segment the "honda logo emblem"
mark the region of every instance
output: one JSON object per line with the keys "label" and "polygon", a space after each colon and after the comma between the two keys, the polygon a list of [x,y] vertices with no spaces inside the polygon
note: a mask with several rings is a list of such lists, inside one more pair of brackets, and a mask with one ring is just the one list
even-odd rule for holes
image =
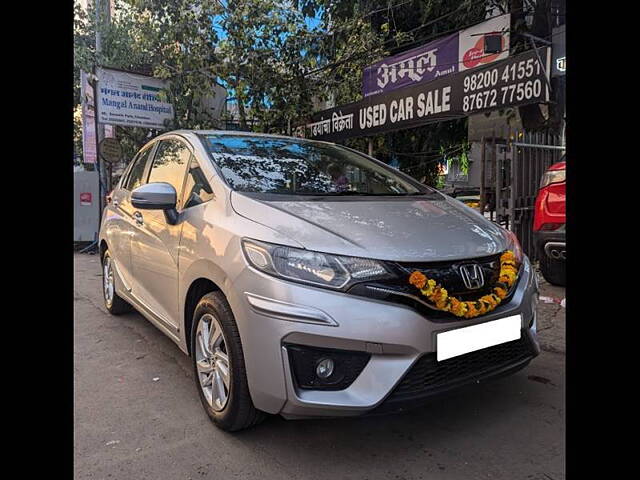
{"label": "honda logo emblem", "polygon": [[481,288],[484,284],[484,280],[482,268],[477,264],[467,264],[459,267],[459,271],[463,281],[465,285],[468,289],[473,290]]}

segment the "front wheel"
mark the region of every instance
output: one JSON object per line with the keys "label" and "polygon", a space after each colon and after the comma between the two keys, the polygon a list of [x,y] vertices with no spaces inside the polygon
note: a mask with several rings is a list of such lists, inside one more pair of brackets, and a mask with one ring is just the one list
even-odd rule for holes
{"label": "front wheel", "polygon": [[238,431],[255,425],[264,419],[265,414],[254,407],[249,392],[240,337],[232,312],[224,296],[219,292],[212,292],[202,298],[195,309],[191,335],[191,349],[195,380],[203,407],[212,421],[220,428],[227,431]]}
{"label": "front wheel", "polygon": [[103,273],[103,295],[105,306],[111,315],[120,315],[131,311],[132,307],[116,293],[115,286],[114,271],[113,260],[108,250],[104,254],[102,259]]}

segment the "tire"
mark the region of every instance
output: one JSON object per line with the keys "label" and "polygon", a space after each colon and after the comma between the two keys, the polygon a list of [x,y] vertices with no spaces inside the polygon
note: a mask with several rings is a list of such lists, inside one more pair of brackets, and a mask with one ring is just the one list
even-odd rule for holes
{"label": "tire", "polygon": [[[248,386],[241,340],[231,308],[221,292],[211,292],[203,297],[196,306],[192,323],[191,340],[191,354],[195,381],[200,399],[207,414],[213,423],[220,428],[230,432],[248,428],[260,423],[267,415],[255,408],[251,399]],[[204,338],[208,339],[206,344],[200,340]]]}
{"label": "tire", "polygon": [[566,286],[566,264],[564,260],[557,260],[550,258],[545,254],[543,252],[540,262],[540,269],[545,280],[551,284],[559,286]]}
{"label": "tire", "polygon": [[[119,315],[130,312],[133,310],[130,304],[128,303],[117,294],[115,288],[115,282],[112,262],[113,261],[108,250],[106,250],[102,258],[102,274],[103,278],[102,283],[103,297],[105,306],[109,313],[113,315]],[[108,282],[110,282],[110,286],[109,288]]]}

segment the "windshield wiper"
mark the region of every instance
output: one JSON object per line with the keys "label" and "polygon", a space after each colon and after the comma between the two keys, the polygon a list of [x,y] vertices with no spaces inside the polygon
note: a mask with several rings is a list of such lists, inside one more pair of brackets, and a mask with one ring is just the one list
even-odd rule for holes
{"label": "windshield wiper", "polygon": [[[388,193],[378,193],[355,191],[345,191],[341,192],[282,192],[277,194],[310,197],[310,199],[320,199],[324,197],[353,196],[385,197],[394,197],[417,196],[433,196],[436,192],[410,192]],[[274,191],[269,193],[275,193]]]}
{"label": "windshield wiper", "polygon": [[430,192],[415,192],[381,193],[362,192],[356,191],[345,191],[343,192],[330,192],[322,194],[318,194],[320,195],[345,196],[350,195],[373,196],[405,196],[426,195]]}
{"label": "windshield wiper", "polygon": [[372,193],[367,192],[353,191],[346,190],[348,191],[334,192],[326,192],[319,195],[336,196],[358,195],[368,196],[375,195],[377,195]]}

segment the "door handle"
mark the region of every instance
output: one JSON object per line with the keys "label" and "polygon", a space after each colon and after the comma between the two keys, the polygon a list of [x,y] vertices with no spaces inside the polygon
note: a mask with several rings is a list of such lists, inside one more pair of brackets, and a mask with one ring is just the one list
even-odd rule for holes
{"label": "door handle", "polygon": [[137,225],[141,226],[143,223],[143,218],[142,214],[138,211],[136,211],[133,215]]}

